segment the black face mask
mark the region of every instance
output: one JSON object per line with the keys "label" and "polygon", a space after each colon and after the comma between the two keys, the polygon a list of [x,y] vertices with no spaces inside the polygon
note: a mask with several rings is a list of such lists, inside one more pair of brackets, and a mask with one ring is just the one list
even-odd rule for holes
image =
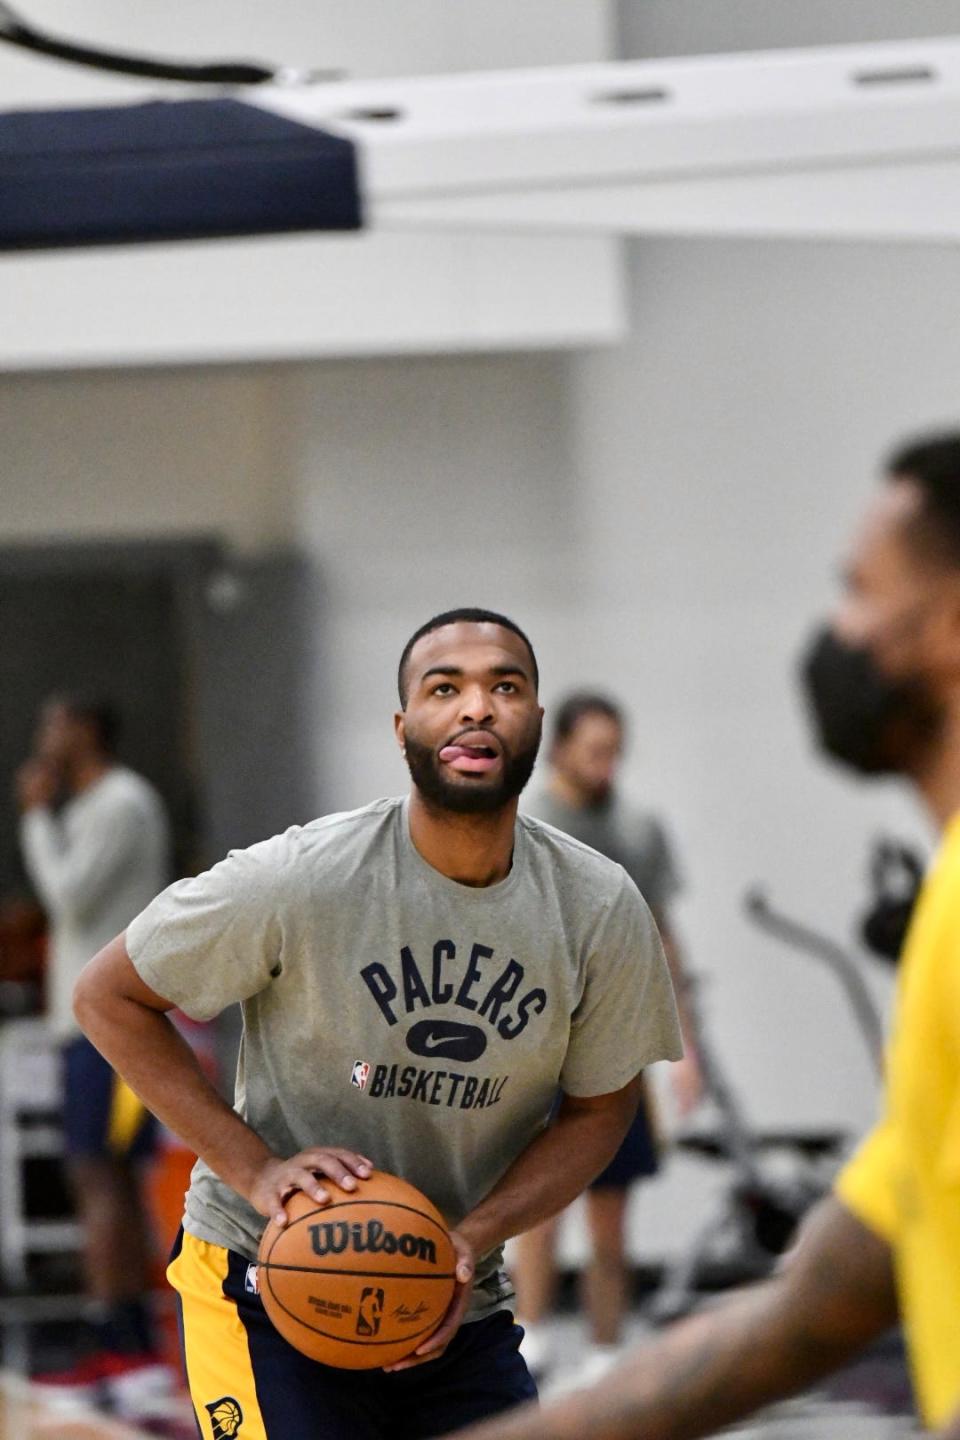
{"label": "black face mask", "polygon": [[891,679],[882,672],[868,649],[845,644],[826,626],[817,635],[801,663],[801,676],[820,747],[832,758],[864,775],[902,774],[915,754],[934,738],[941,714],[918,679]]}

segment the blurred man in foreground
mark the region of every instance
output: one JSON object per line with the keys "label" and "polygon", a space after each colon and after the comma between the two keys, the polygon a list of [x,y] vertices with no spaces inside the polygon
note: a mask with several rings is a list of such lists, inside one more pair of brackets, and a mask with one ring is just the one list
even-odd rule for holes
{"label": "blurred man in foreground", "polygon": [[148,1236],[136,1169],[152,1148],[153,1124],[148,1112],[79,1030],[72,1013],[72,992],[80,971],[93,954],[155,896],[169,878],[168,825],[160,798],[146,780],[115,761],[117,722],[112,707],[96,698],[66,696],[51,698],[41,711],[33,754],[17,774],[17,792],[22,813],[21,842],[26,868],[52,923],[46,991],[49,1025],[64,1051],[64,1139],[68,1171],[83,1233],[85,1280],[96,1314],[85,1345],[71,1369],[41,1378],[60,1394],[109,1395],[116,1399],[166,1385],[170,1377],[156,1359],[152,1328],[144,1301],[147,1280]]}
{"label": "blurred man in foreground", "polygon": [[[641,892],[656,921],[670,968],[683,1032],[685,1058],[671,1066],[679,1115],[687,1115],[699,1098],[702,1086],[686,979],[670,919],[670,905],[681,886],[678,867],[664,827],[655,813],[628,803],[616,785],[624,747],[625,723],[620,707],[600,692],[578,691],[561,700],[554,711],[546,786],[530,798],[529,812],[622,865]],[[637,1113],[615,1157],[588,1188],[584,1199],[592,1253],[583,1273],[583,1298],[592,1342],[575,1380],[584,1384],[605,1374],[619,1358],[622,1327],[630,1297],[625,1228],[629,1195],[633,1183],[655,1176],[659,1166],[652,1097],[646,1085]],[[548,1371],[553,1358],[549,1317],[557,1289],[555,1253],[560,1217],[553,1217],[519,1239],[511,1271],[517,1289],[518,1319],[526,1331],[521,1350],[534,1375]]]}
{"label": "blurred man in foreground", "polygon": [[941,849],[921,895],[904,954],[883,1118],[802,1229],[796,1248],[779,1274],[668,1330],[658,1340],[638,1350],[602,1383],[537,1412],[526,1408],[496,1424],[462,1431],[460,1440],[692,1440],[827,1376],[901,1318],[905,1325],[920,1411],[942,1440],[960,1440],[960,797],[960,438],[957,434],[905,446],[889,462],[887,482],[873,502],[854,546],[840,602],[805,663],[805,679],[821,744],[835,759],[863,775],[903,774],[913,783],[942,831]]}

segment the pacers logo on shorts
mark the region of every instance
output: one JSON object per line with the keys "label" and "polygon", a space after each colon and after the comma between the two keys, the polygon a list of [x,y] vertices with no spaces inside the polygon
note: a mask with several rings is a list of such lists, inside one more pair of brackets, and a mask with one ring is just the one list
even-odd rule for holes
{"label": "pacers logo on shorts", "polygon": [[384,1304],[384,1293],[383,1289],[371,1287],[363,1287],[358,1312],[356,1331],[358,1335],[370,1337],[377,1335],[380,1329],[382,1315]]}
{"label": "pacers logo on shorts", "polygon": [[205,1406],[211,1418],[213,1440],[236,1440],[240,1433],[240,1428],[243,1422],[243,1414],[239,1403],[232,1397],[227,1396]]}

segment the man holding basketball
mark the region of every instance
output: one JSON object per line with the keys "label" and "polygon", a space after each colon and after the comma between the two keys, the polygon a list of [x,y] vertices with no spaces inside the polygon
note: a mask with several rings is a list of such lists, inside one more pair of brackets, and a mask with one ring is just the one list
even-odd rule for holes
{"label": "man holding basketball", "polygon": [[[89,964],[76,989],[76,1013],[89,1036],[149,1106],[200,1155],[187,1198],[183,1236],[168,1273],[180,1296],[189,1384],[203,1437],[259,1435],[267,1440],[425,1440],[502,1411],[534,1393],[508,1307],[512,1292],[501,1267],[502,1242],[563,1208],[610,1161],[635,1111],[644,1066],[682,1051],[669,976],[651,914],[621,867],[516,810],[537,755],[541,725],[536,661],[528,639],[506,616],[469,608],[436,616],[413,635],[401,656],[396,734],[414,782],[408,797],[328,817],[231,856],[205,874],[170,887]],[[358,1375],[311,1362],[280,1337],[262,1311],[254,1262],[266,1218],[283,1222],[285,1198],[297,1188],[322,1205],[330,1199],[324,1180],[358,1191],[373,1167],[403,1176],[427,1194],[453,1228],[458,1284],[452,1305],[436,1333],[398,1365]],[[174,1005],[199,1019],[240,1001],[246,1024],[234,1111],[216,1095],[164,1014]],[[565,1097],[554,1125],[547,1125],[558,1085]]]}

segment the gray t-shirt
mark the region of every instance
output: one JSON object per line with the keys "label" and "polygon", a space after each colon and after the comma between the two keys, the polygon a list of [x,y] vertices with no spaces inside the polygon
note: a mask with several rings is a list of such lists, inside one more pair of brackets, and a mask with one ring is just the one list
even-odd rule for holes
{"label": "gray t-shirt", "polygon": [[[285,1157],[313,1145],[343,1145],[421,1187],[453,1227],[478,1203],[546,1125],[558,1085],[576,1097],[614,1092],[655,1059],[677,1059],[682,1051],[670,979],[651,914],[622,868],[533,818],[518,818],[512,870],[498,885],[475,889],[448,879],[423,860],[410,839],[406,801],[386,798],[355,812],[331,815],[229,856],[207,873],[166,889],[127,929],[127,949],[143,981],[195,1019],[209,1019],[235,1000],[243,1003],[244,1033],[237,1079],[235,1108],[277,1154]],[[186,1205],[185,1227],[192,1235],[254,1257],[265,1220],[201,1161],[195,1166]],[[498,1251],[481,1258],[471,1319],[502,1303],[511,1294]]]}
{"label": "gray t-shirt", "polygon": [[572,836],[623,866],[653,911],[659,916],[682,887],[679,869],[664,826],[657,816],[651,812],[632,805],[615,795],[601,804],[575,808],[564,803],[547,789],[530,797],[525,807],[532,815]]}

